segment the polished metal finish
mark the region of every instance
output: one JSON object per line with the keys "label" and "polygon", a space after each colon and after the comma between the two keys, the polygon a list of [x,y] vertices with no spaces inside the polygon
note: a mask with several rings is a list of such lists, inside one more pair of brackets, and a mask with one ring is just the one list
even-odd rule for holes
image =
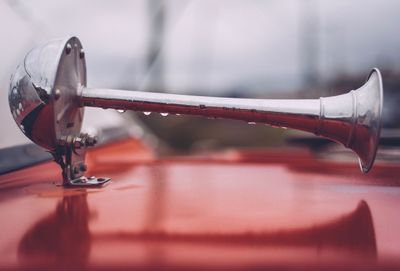
{"label": "polished metal finish", "polygon": [[86,85],[86,67],[82,46],[78,38],[72,37],[66,39],[54,40],[35,48],[28,53],[11,78],[9,93],[9,102],[11,111],[16,122],[24,134],[37,144],[50,151],[63,171],[64,185],[71,185],[74,180],[84,186],[100,185],[104,180],[97,182],[93,179],[89,182],[79,182],[84,173],[85,149],[76,149],[72,143],[66,143],[65,138],[76,140],[82,139],[81,130],[84,109],[77,106],[78,102],[77,91]]}
{"label": "polished metal finish", "polygon": [[318,99],[306,99],[302,100],[296,99],[289,100],[225,98],[170,94],[120,90],[81,88],[80,96],[81,106],[88,106],[136,111],[194,115],[217,118],[224,118],[269,124],[278,127],[286,127],[305,131],[326,137],[340,143],[356,152],[359,157],[361,170],[366,173],[372,166],[377,148],[379,139],[383,95],[381,75],[378,69],[373,69],[370,74],[366,83],[361,87],[346,94],[330,97],[322,97]]}
{"label": "polished metal finish", "polygon": [[33,141],[37,144],[51,151],[55,151],[58,145],[58,140],[63,136],[73,135],[77,137],[80,133],[83,116],[83,108],[79,108],[75,106],[77,99],[76,93],[78,88],[86,85],[86,68],[85,59],[80,59],[79,55],[82,47],[78,38],[73,37],[71,38],[51,41],[41,46],[35,48],[28,53],[11,78],[9,93],[9,100],[10,108],[16,122],[23,132]]}
{"label": "polished metal finish", "polygon": [[[310,132],[336,141],[351,149],[358,155],[361,169],[365,173],[369,171],[373,164],[378,145],[381,123],[383,92],[381,75],[378,69],[373,69],[363,86],[346,94],[316,99],[290,100],[244,99],[196,96],[107,89],[86,88],[86,74],[85,55],[82,47],[77,37],[50,42],[29,52],[24,61],[18,68],[11,81],[9,97],[11,111],[15,120],[25,134],[34,142],[52,152],[63,169],[65,184],[83,176],[84,171],[75,169],[83,168],[85,148],[76,149],[76,142],[82,142],[81,128],[84,106],[151,112],[195,115],[216,118],[225,118],[269,124],[274,126],[291,128]],[[66,137],[70,139],[68,144],[64,144]]]}

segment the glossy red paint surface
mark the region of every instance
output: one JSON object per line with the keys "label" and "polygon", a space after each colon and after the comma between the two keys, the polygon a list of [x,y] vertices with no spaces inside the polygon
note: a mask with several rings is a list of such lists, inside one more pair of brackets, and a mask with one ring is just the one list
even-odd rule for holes
{"label": "glossy red paint surface", "polygon": [[75,270],[80,269],[107,269],[139,267],[149,269],[229,268],[236,269],[258,268],[316,270],[323,269],[334,270],[345,268],[353,270],[400,268],[400,218],[397,211],[400,205],[399,167],[393,164],[378,164],[369,175],[361,175],[357,163],[337,162],[317,160],[309,153],[299,150],[243,152],[235,151],[199,157],[181,157],[157,159],[151,151],[135,140],[117,142],[93,151],[87,156],[91,175],[111,177],[113,181],[105,187],[98,189],[66,189],[57,185],[61,182],[59,170],[54,163],[47,163],[0,176],[0,267],[14,269],[30,268]]}

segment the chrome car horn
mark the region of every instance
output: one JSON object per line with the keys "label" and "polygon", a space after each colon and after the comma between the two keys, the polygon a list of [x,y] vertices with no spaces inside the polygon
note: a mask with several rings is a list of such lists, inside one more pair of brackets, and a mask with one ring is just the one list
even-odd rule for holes
{"label": "chrome car horn", "polygon": [[379,141],[381,122],[383,95],[382,79],[378,69],[372,69],[365,84],[358,89],[342,95],[312,99],[277,100],[273,99],[244,99],[181,95],[122,90],[86,88],[86,74],[85,53],[77,36],[65,39],[51,41],[30,51],[16,70],[11,79],[9,94],[9,102],[12,115],[23,133],[35,143],[50,151],[62,169],[64,186],[99,186],[109,181],[109,178],[83,177],[86,170],[85,159],[86,148],[95,145],[97,139],[81,132],[82,120],[85,106],[149,112],[195,115],[217,118],[234,119],[296,129],[313,133],[343,144],[358,154],[361,171],[367,173],[373,165]]}

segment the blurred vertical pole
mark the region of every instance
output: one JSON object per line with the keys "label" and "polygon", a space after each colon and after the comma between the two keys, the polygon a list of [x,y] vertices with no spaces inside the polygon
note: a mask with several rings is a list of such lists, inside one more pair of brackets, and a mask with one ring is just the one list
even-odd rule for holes
{"label": "blurred vertical pole", "polygon": [[299,1],[300,21],[300,66],[302,70],[303,83],[303,87],[307,88],[312,86],[315,87],[319,82],[319,30],[318,7],[318,1],[312,0],[303,0]]}
{"label": "blurred vertical pole", "polygon": [[146,90],[152,91],[156,91],[161,92],[164,88],[164,61],[163,56],[161,52],[163,44],[165,23],[165,4],[164,0],[147,0],[148,5],[149,27],[149,38],[148,51],[146,61],[146,71],[148,74],[148,81],[146,85]]}

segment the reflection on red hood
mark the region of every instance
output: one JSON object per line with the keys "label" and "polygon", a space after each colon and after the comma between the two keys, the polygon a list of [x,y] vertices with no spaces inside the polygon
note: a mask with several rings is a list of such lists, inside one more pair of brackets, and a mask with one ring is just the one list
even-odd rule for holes
{"label": "reflection on red hood", "polygon": [[[93,175],[106,175],[114,180],[108,185],[99,189],[65,189],[57,184],[61,182],[57,166],[52,163],[47,163],[0,176],[0,215],[3,229],[0,233],[1,267],[14,269],[27,268],[76,270],[81,269],[99,270],[120,268],[163,269],[214,269],[218,268],[241,269],[257,268],[268,269],[334,270],[341,269],[384,269],[399,266],[400,235],[396,229],[400,224],[396,208],[400,202],[400,189],[378,174],[373,181],[365,181],[355,165],[345,165],[346,175],[320,171],[293,170],[298,164],[292,152],[280,152],[280,156],[290,157],[272,162],[274,152],[266,152],[244,161],[243,156],[235,155],[227,159],[214,156],[198,158],[157,158],[136,141],[123,141],[98,149],[89,156]],[[321,162],[309,155],[299,156],[302,165],[313,167]],[[344,164],[331,162],[330,166],[339,172]],[[139,149],[142,156],[128,158]],[[378,173],[382,166],[377,164]],[[258,156],[264,161],[256,161]]]}

